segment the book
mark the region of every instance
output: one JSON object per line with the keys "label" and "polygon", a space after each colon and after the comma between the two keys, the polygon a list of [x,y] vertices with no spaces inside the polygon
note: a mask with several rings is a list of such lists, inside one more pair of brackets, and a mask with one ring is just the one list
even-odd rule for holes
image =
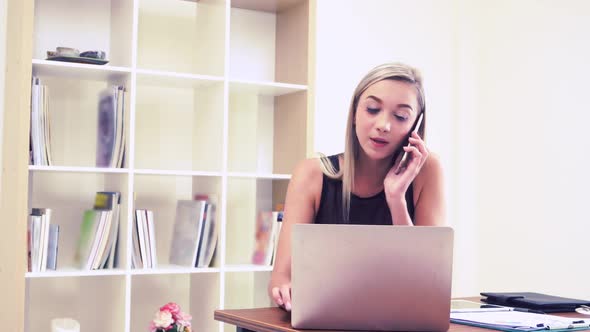
{"label": "book", "polygon": [[148,232],[149,244],[149,250],[151,258],[150,265],[151,268],[155,268],[157,265],[157,260],[156,239],[155,235],[154,222],[153,211],[149,210],[144,210]]}
{"label": "book", "polygon": [[100,219],[100,215],[99,211],[93,210],[84,211],[82,222],[80,226],[80,235],[78,241],[75,259],[78,265],[83,268],[86,267],[86,262],[87,262],[95,235],[97,232]]}
{"label": "book", "polygon": [[29,215],[29,226],[31,237],[31,241],[30,239],[31,244],[30,248],[31,254],[31,267],[30,272],[40,272],[40,249],[41,227],[41,216]]}
{"label": "book", "polygon": [[58,247],[59,233],[59,225],[55,224],[51,224],[49,227],[49,234],[47,259],[47,263],[46,268],[50,270],[56,270],[57,268]]}
{"label": "book", "polygon": [[101,93],[99,98],[98,115],[96,167],[110,167],[115,168],[122,167],[123,163],[125,142],[125,105],[124,101],[125,89],[121,86],[113,86]]}
{"label": "book", "polygon": [[201,248],[199,252],[199,256],[197,264],[197,267],[201,268],[205,268],[210,266],[212,261],[213,256],[216,248],[218,235],[218,227],[216,223],[215,212],[216,214],[216,207],[215,203],[207,203],[209,208],[207,212],[207,216],[205,222],[205,226],[203,232],[203,241],[201,244]]}
{"label": "book", "polygon": [[140,260],[141,258],[143,268],[146,268],[150,267],[150,262],[147,248],[148,244],[148,240],[146,227],[146,223],[144,222],[144,218],[145,214],[144,214],[143,210],[136,210],[136,214],[135,223],[137,227],[138,240],[140,252]]}
{"label": "book", "polygon": [[132,262],[133,268],[139,269],[144,267],[144,261],[142,258],[140,244],[140,235],[138,226],[137,217],[138,213],[141,213],[140,210],[136,210],[134,216],[132,227],[132,244],[133,248],[132,255]]}
{"label": "book", "polygon": [[276,227],[273,228],[273,238],[274,242],[273,253],[272,257],[271,264],[274,265],[276,260],[276,255],[278,250],[278,246],[280,233],[282,226],[283,215],[283,211],[278,211],[276,215]]}
{"label": "book", "polygon": [[256,224],[255,243],[255,247],[251,263],[259,265],[271,265],[274,243],[273,238],[273,227],[275,227],[277,215],[276,212],[270,211],[259,211]]}
{"label": "book", "polygon": [[46,86],[42,85],[40,80],[37,76],[32,78],[31,93],[31,105],[30,128],[30,163],[34,165],[41,165],[46,166],[52,164],[51,149],[51,140],[50,121],[48,105],[48,91]]}
{"label": "book", "polygon": [[85,211],[82,220],[75,258],[80,268],[90,270],[116,267],[120,221],[120,206],[121,196],[120,192],[110,191],[102,191],[96,193],[94,201],[93,209]]}
{"label": "book", "polygon": [[98,115],[97,143],[96,164],[97,167],[110,167],[115,147],[116,119],[116,95],[110,90],[101,93],[99,102]]}
{"label": "book", "polygon": [[176,213],[169,260],[171,264],[189,267],[196,267],[197,263],[199,244],[201,237],[202,225],[204,221],[205,211],[207,204],[207,200],[179,200],[177,203]]}
{"label": "book", "polygon": [[104,234],[101,238],[99,249],[96,258],[93,262],[92,269],[98,269],[108,267],[106,263],[112,255],[111,268],[114,267],[114,261],[116,254],[116,244],[119,230],[120,208],[120,204],[121,196],[120,192],[112,191],[102,191],[96,193],[93,208],[107,214],[105,224],[105,230]]}
{"label": "book", "polygon": [[47,208],[32,208],[31,217],[33,217],[33,251],[33,259],[34,269],[31,271],[40,272],[46,271],[49,240],[50,222],[52,210]]}

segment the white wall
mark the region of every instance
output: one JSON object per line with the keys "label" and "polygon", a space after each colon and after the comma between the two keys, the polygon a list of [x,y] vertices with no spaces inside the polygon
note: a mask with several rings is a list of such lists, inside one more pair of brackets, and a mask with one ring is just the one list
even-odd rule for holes
{"label": "white wall", "polygon": [[481,0],[472,13],[479,18],[479,38],[472,45],[478,62],[474,80],[481,86],[477,93],[477,154],[479,178],[477,220],[479,227],[480,288],[488,290],[511,290],[528,289],[590,299],[590,249],[590,217],[587,210],[590,184],[590,139],[587,134],[590,121],[590,101],[588,97],[588,79],[590,75],[590,45],[588,41],[590,2],[581,0],[555,1],[522,0],[517,2],[508,0],[494,1],[492,6],[486,7],[490,2]]}
{"label": "white wall", "polygon": [[588,171],[590,138],[584,137],[584,128],[590,121],[590,102],[583,96],[590,70],[590,48],[584,35],[590,28],[590,3],[583,0],[560,2],[525,0],[517,2],[506,0],[491,2],[482,0],[358,1],[318,0],[317,21],[317,82],[315,149],[325,153],[343,152],[345,120],[351,94],[360,77],[373,66],[385,61],[400,60],[419,67],[424,74],[429,114],[427,141],[429,148],[441,156],[445,169],[449,224],[455,228],[454,296],[475,295],[482,291],[524,290],[590,298],[590,287],[582,282],[590,277],[590,250],[583,250],[590,232],[584,208],[586,188],[590,188]]}

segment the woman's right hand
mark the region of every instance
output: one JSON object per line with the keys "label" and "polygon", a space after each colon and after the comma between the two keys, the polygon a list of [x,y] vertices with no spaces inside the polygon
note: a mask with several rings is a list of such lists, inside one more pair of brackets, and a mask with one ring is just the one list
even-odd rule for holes
{"label": "woman's right hand", "polygon": [[287,283],[281,283],[272,286],[271,290],[271,294],[272,298],[277,305],[287,311],[291,311],[291,282]]}

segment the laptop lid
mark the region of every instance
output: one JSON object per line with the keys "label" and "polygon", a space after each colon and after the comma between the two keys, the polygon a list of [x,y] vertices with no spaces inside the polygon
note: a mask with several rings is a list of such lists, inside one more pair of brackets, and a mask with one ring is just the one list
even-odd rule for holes
{"label": "laptop lid", "polygon": [[293,228],[292,255],[292,309],[291,322],[293,327],[304,329],[375,330],[395,331],[447,331],[449,327],[453,247],[453,230],[448,227],[406,227],[375,225],[339,225],[295,224]]}

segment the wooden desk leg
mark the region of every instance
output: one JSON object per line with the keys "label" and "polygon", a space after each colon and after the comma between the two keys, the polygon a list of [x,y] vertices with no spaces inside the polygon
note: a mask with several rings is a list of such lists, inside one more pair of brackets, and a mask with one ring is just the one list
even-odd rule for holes
{"label": "wooden desk leg", "polygon": [[248,329],[247,329],[237,326],[236,328],[236,332],[256,332]]}

